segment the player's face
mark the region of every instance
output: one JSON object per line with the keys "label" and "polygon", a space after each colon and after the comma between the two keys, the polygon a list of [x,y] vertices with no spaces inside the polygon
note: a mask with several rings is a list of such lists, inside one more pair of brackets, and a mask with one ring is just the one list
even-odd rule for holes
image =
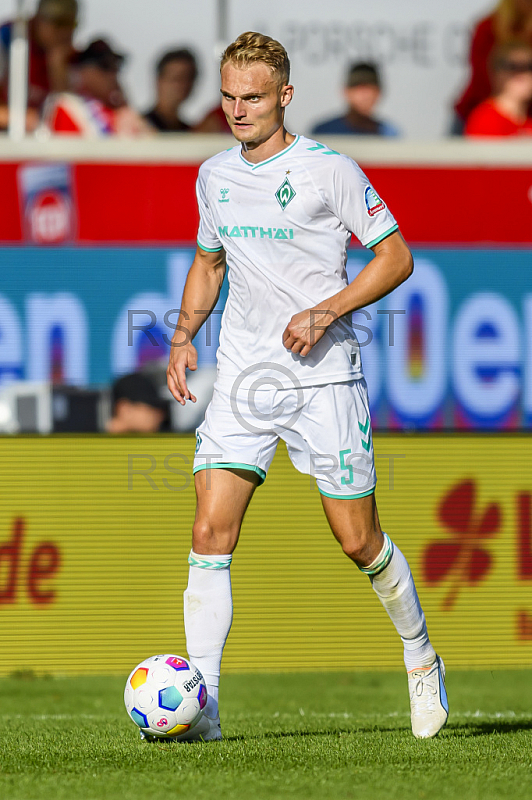
{"label": "player's face", "polygon": [[284,109],[290,102],[293,92],[293,86],[279,86],[267,64],[258,62],[239,69],[229,62],[222,67],[221,79],[222,107],[232,131],[237,140],[247,144],[259,144],[267,140],[283,125]]}

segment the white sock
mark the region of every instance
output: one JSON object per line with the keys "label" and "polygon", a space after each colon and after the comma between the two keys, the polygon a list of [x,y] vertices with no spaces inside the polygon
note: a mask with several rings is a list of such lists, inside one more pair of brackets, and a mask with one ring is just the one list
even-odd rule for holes
{"label": "white sock", "polygon": [[218,715],[218,698],[221,662],[223,650],[232,622],[232,601],[230,571],[232,555],[200,555],[191,551],[189,558],[190,563],[188,586],[184,594],[184,617],[187,646],[190,662],[200,670],[207,684],[208,698],[205,713],[212,718]]}
{"label": "white sock", "polygon": [[404,661],[407,671],[431,666],[435,660],[436,654],[429,640],[424,615],[420,605],[413,578],[408,563],[402,553],[391,541],[385,533],[385,542],[380,554],[368,567],[362,569],[370,578],[373,588],[391,619],[402,640],[404,647]]}

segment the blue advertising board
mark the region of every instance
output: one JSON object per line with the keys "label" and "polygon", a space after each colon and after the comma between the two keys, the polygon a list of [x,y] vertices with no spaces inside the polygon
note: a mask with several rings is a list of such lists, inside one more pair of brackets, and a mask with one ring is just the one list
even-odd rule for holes
{"label": "blue advertising board", "polygon": [[[532,426],[532,284],[529,276],[532,264],[531,249],[426,249],[414,250],[415,270],[411,278],[384,300],[354,314],[376,426],[396,428],[511,428]],[[77,385],[108,384],[117,376],[138,369],[147,359],[166,358],[187,272],[194,253],[192,248],[129,247],[0,247],[2,274],[0,286],[0,383],[22,379],[39,381],[51,379]],[[225,282],[216,311],[196,338],[200,368],[215,364],[221,314],[228,288]],[[352,249],[348,260],[348,276],[351,280],[372,255],[363,249]]]}

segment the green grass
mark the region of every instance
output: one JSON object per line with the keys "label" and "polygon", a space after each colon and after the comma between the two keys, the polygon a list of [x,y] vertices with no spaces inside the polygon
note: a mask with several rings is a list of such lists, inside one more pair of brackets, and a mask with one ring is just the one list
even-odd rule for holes
{"label": "green grass", "polygon": [[175,797],[196,800],[313,798],[367,798],[373,800],[461,798],[477,800],[532,798],[532,670],[509,672],[451,672],[447,680],[452,712],[448,726],[436,740],[416,741],[410,733],[406,680],[403,673],[224,676],[223,684],[223,743],[141,744],[136,728],[127,718],[122,702],[123,680],[109,677],[32,679],[29,675],[0,680],[0,797],[4,800],[164,800]]}

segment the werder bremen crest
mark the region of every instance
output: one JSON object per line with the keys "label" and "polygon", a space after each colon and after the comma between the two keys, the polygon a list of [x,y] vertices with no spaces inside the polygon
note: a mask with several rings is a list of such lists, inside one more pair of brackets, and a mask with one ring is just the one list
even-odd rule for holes
{"label": "werder bremen crest", "polygon": [[289,203],[297,194],[286,177],[284,181],[281,185],[275,194],[276,197],[283,211]]}

